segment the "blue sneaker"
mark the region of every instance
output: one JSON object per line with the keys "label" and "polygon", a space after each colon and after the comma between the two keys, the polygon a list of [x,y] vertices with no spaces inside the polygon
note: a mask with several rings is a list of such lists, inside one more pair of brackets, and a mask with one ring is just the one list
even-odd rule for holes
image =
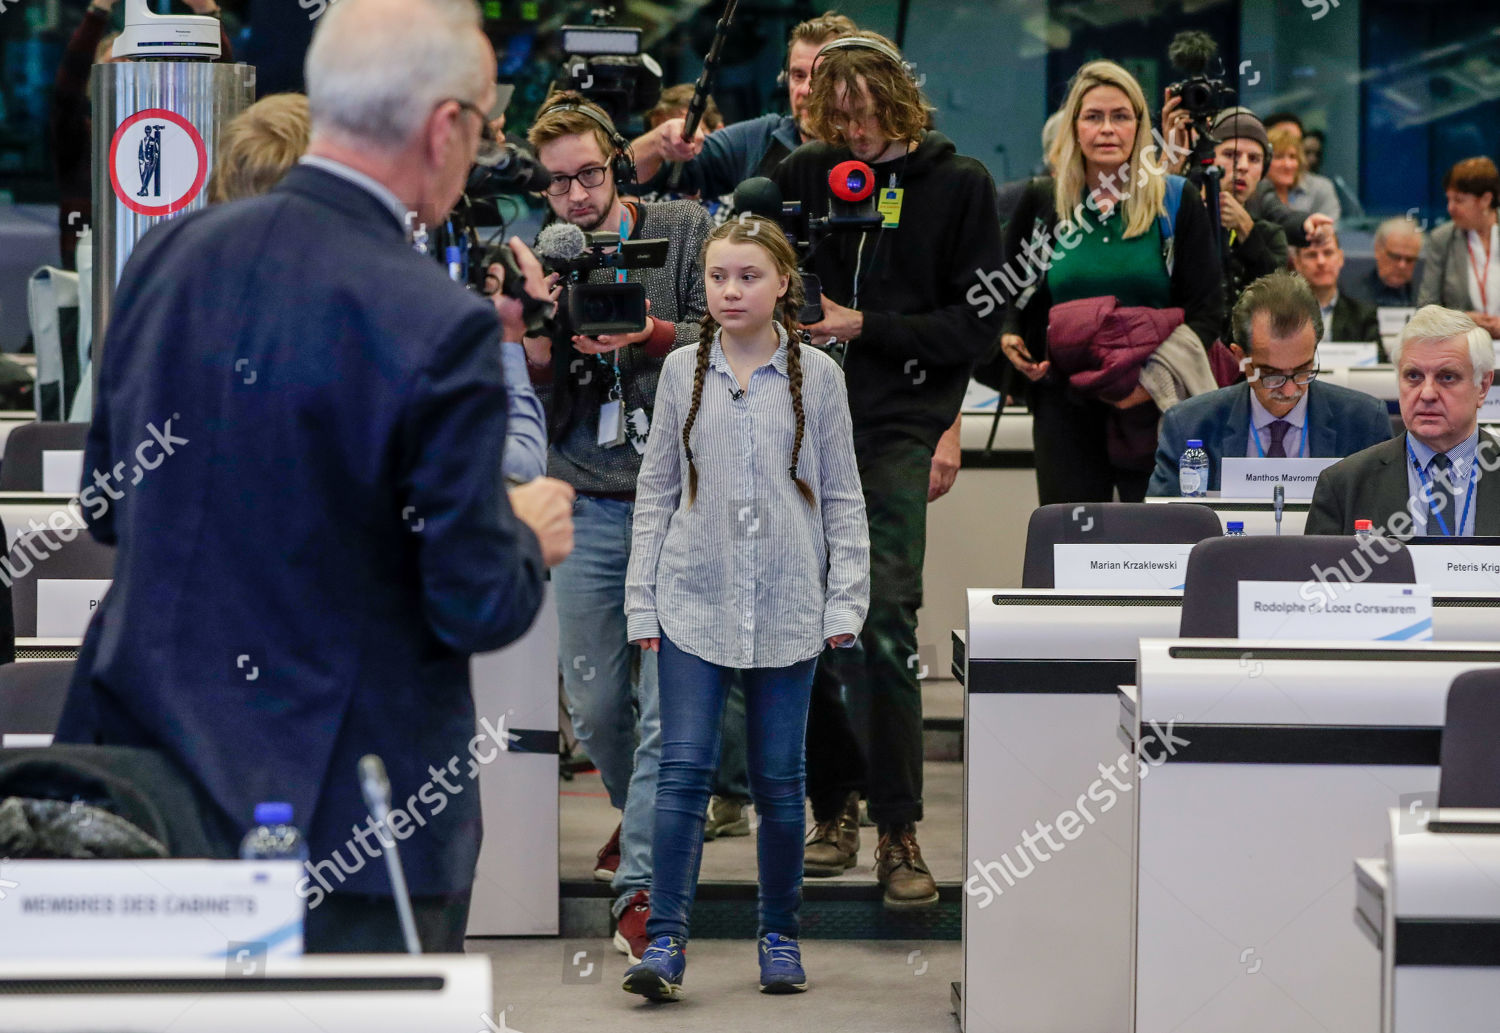
{"label": "blue sneaker", "polygon": [[685,944],[675,937],[661,936],[652,941],[643,953],[641,962],[627,969],[621,986],[625,991],[643,996],[654,1001],[668,1001],[682,999],[681,983],[686,967]]}
{"label": "blue sneaker", "polygon": [[806,975],[801,962],[800,949],[797,941],[775,933],[770,933],[759,940],[760,980],[763,993],[780,994],[803,992],[807,987]]}

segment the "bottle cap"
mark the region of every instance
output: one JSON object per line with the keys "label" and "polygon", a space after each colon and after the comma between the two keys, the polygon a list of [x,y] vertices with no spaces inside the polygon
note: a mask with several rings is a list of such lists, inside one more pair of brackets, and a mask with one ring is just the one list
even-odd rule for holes
{"label": "bottle cap", "polygon": [[1243,521],[1227,521],[1227,530],[1230,532],[1243,532],[1244,526]]}
{"label": "bottle cap", "polygon": [[1373,530],[1373,522],[1368,519],[1356,519],[1354,526],[1356,532]]}
{"label": "bottle cap", "polygon": [[291,804],[286,802],[261,802],[254,807],[254,820],[257,825],[267,825],[290,824],[293,818],[293,809]]}
{"label": "bottle cap", "polygon": [[1201,448],[1203,443],[1201,439],[1188,439],[1186,443],[1186,448]]}

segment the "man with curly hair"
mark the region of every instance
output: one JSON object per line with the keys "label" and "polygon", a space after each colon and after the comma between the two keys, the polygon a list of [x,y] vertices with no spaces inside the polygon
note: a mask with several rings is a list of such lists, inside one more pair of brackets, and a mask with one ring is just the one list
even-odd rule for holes
{"label": "man with curly hair", "polygon": [[922,817],[922,715],[916,632],[925,548],[925,514],[935,449],[956,418],[971,371],[997,339],[1001,316],[993,306],[986,317],[964,299],[979,283],[979,271],[1001,267],[1001,241],[993,183],[982,163],[957,154],[952,140],[930,128],[932,109],[893,42],[864,31],[823,45],[815,62],[805,117],[816,140],[795,150],[772,174],[786,200],[801,200],[805,211],[819,216],[829,210],[829,170],[851,157],[871,165],[883,223],[874,233],[832,235],[817,247],[808,270],[822,279],[824,319],[805,328],[816,345],[843,344],[856,451],[866,499],[871,545],[871,604],[858,649],[825,652],[815,684],[808,728],[807,784],[816,823],[805,849],[804,872],[831,876],[854,866],[858,848],[857,795],[863,789],[879,833],[877,872],[889,909],[927,907],[939,898],[915,839],[915,825]]}

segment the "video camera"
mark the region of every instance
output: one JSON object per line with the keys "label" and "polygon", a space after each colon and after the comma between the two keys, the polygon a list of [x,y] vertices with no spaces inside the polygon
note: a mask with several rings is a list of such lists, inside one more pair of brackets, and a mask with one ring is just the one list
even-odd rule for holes
{"label": "video camera", "polygon": [[1221,78],[1208,76],[1210,62],[1219,61],[1219,72],[1222,76],[1222,61],[1219,57],[1217,43],[1206,33],[1194,30],[1186,30],[1175,35],[1168,49],[1169,63],[1185,77],[1167,87],[1168,94],[1180,98],[1181,108],[1190,115],[1195,122],[1209,123],[1219,111],[1234,104],[1235,90]]}
{"label": "video camera", "polygon": [[[545,318],[533,329],[567,337],[579,334],[588,337],[617,333],[638,333],[646,328],[646,288],[640,283],[585,283],[585,277],[596,268],[660,268],[666,265],[667,239],[621,241],[612,231],[587,234],[569,222],[554,222],[538,234],[535,252],[544,270],[562,275],[562,291],[549,326]],[[484,272],[491,262],[499,262],[505,269],[505,282],[501,289],[510,297],[527,300],[520,273],[508,248],[502,244],[486,254],[477,275],[479,289],[483,289]]]}
{"label": "video camera", "polygon": [[783,201],[779,187],[767,177],[753,177],[742,182],[734,192],[734,206],[737,211],[761,216],[778,222],[800,256],[805,299],[797,320],[807,325],[823,320],[820,281],[816,275],[806,271],[808,259],[822,241],[834,233],[862,233],[881,229],[883,219],[874,202],[875,178],[873,169],[862,161],[850,160],[836,165],[829,173],[829,208],[825,215],[815,216],[805,211],[801,201]]}
{"label": "video camera", "polygon": [[642,114],[655,105],[660,97],[663,74],[661,67],[650,55],[641,53],[639,28],[613,25],[616,13],[612,5],[591,10],[589,25],[564,25],[561,29],[561,48],[566,58],[555,89],[576,91],[603,108],[616,125],[624,125],[631,115]]}

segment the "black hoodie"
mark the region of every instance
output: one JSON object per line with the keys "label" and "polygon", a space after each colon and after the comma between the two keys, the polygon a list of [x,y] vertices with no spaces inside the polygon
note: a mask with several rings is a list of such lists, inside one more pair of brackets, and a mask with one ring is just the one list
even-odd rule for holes
{"label": "black hoodie", "polygon": [[[932,448],[956,417],[974,364],[988,355],[999,335],[1000,311],[991,305],[985,317],[966,298],[981,271],[999,270],[1002,254],[994,184],[982,163],[957,154],[953,143],[939,132],[928,131],[914,152],[874,165],[877,193],[890,185],[892,174],[903,193],[898,226],[867,234],[833,234],[812,253],[808,270],[820,277],[824,294],[840,304],[858,308],[864,315],[863,333],[848,346],[845,372],[855,436],[892,433],[914,436]],[[820,216],[828,211],[828,173],[835,165],[852,157],[849,149],[815,142],[798,147],[772,174],[786,201],[801,200],[804,211]],[[860,271],[858,306],[854,306],[856,265]]]}

